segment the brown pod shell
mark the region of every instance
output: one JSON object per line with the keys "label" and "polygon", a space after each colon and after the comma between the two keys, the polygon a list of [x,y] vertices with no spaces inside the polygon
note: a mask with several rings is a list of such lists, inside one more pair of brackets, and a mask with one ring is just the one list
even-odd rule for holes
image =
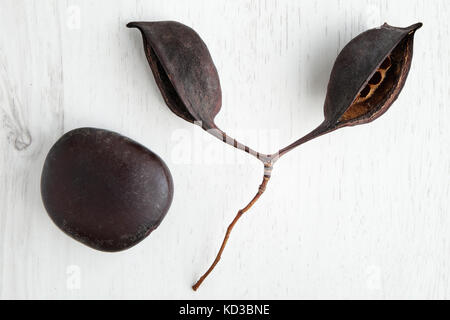
{"label": "brown pod shell", "polygon": [[418,23],[406,28],[393,27],[385,23],[380,27],[366,31],[351,40],[342,50],[335,61],[330,77],[324,107],[325,121],[328,128],[355,125],[370,122],[377,118],[385,112],[397,98],[404,84],[411,65],[413,50],[413,42],[414,32],[423,25]]}
{"label": "brown pod shell", "polygon": [[177,115],[190,122],[200,124],[205,130],[215,128],[214,119],[221,107],[222,99],[220,81],[217,71],[207,47],[200,37],[193,29],[175,21],[163,21],[159,22],[129,22],[126,27],[139,29],[142,34],[145,53],[158,86],[168,107]]}
{"label": "brown pod shell", "polygon": [[138,143],[119,134],[107,130],[92,128],[79,128],[64,134],[53,146],[46,157],[41,178],[41,192],[44,205],[50,217],[59,228],[73,238],[94,249],[111,252],[127,249],[141,241],[157,228],[167,213],[173,198],[173,181],[169,170],[161,158],[151,151]]}
{"label": "brown pod shell", "polygon": [[373,121],[387,111],[392,104],[397,98],[405,83],[411,64],[413,52],[413,39],[415,31],[422,26],[421,22],[406,28],[391,27],[386,23],[380,27],[363,32],[348,43],[339,54],[333,66],[328,85],[324,108],[325,119],[316,129],[284,148],[279,150],[278,155],[281,156],[289,151],[306,142],[322,135],[343,127],[367,123]]}

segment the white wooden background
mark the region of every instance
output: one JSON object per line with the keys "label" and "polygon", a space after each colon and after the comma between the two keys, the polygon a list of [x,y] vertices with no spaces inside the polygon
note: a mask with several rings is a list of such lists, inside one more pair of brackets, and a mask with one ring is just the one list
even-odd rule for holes
{"label": "white wooden background", "polygon": [[[0,298],[139,298],[151,299],[286,298],[450,298],[450,145],[449,32],[450,0],[365,1],[211,1],[207,0],[185,1],[33,1],[1,0],[0,5],[0,276]],[[223,91],[223,108],[216,121],[222,129],[260,151],[273,152],[309,131],[322,121],[322,107],[331,66],[340,49],[358,33],[386,22],[401,27],[420,21],[425,25],[417,32],[411,73],[398,100],[382,118],[368,125],[344,129],[304,145],[278,162],[266,193],[235,229],[219,266],[196,294],[189,287],[213,260],[227,225],[238,210],[253,196],[262,177],[262,167],[255,159],[222,143],[172,114],[163,102],[147,64],[139,31],[124,27],[131,20],[177,20],[194,28],[208,45],[219,72]],[[127,251],[113,254],[95,251],[67,237],[50,221],[41,203],[39,187],[41,169],[47,151],[61,134],[79,126],[95,126],[117,131],[146,145],[165,159],[173,174],[176,194],[170,211],[160,227],[144,241]]]}

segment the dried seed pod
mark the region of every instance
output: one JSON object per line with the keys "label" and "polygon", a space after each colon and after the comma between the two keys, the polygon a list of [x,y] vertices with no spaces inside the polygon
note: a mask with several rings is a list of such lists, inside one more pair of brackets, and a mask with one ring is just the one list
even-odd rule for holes
{"label": "dried seed pod", "polygon": [[207,47],[198,34],[192,29],[178,22],[170,21],[162,21],[160,22],[130,22],[126,26],[138,28],[142,34],[146,56],[158,86],[168,107],[177,115],[188,121],[201,123],[205,130],[216,128],[214,118],[220,110],[222,97],[219,77],[217,71]]}
{"label": "dried seed pod", "polygon": [[230,137],[214,123],[214,118],[221,109],[222,97],[220,82],[216,68],[206,45],[197,33],[189,27],[174,21],[161,21],[159,22],[129,22],[126,27],[137,28],[141,31],[143,39],[145,53],[157,84],[166,103],[172,112],[185,120],[199,125],[215,137],[236,148],[243,150],[264,162],[268,156],[255,151]]}
{"label": "dried seed pod", "polygon": [[405,28],[393,27],[385,23],[380,27],[366,31],[351,40],[342,50],[335,61],[330,77],[324,107],[325,120],[319,127],[287,147],[279,151],[280,156],[309,140],[342,127],[367,123],[373,121],[384,113],[397,98],[405,83],[411,64],[413,52],[413,40],[415,31],[423,25],[418,23]]}
{"label": "dried seed pod", "polygon": [[349,126],[370,122],[382,115],[392,104],[397,98],[406,80],[411,64],[413,52],[413,44],[414,32],[423,25],[419,23],[406,28],[391,27],[386,23],[379,28],[369,30],[361,34],[349,42],[337,58],[331,73],[324,107],[326,121],[330,124],[338,127]]}
{"label": "dried seed pod", "polygon": [[50,217],[60,229],[73,238],[95,249],[109,252],[124,250],[133,246],[142,240],[158,227],[169,209],[173,195],[173,181],[169,170],[161,158],[146,148],[134,141],[111,131],[92,128],[79,128],[64,134],[52,147],[45,160],[41,181],[41,192],[44,205]]}

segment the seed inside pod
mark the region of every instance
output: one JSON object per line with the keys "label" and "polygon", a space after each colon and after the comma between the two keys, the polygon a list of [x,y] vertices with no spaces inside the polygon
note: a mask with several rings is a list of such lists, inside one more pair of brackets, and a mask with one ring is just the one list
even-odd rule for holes
{"label": "seed inside pod", "polygon": [[391,58],[388,56],[383,62],[368,82],[368,83],[364,88],[359,94],[353,103],[345,113],[341,117],[340,121],[344,121],[348,120],[355,119],[368,113],[374,106],[367,102],[381,85],[384,80],[385,80],[387,73],[391,66]]}
{"label": "seed inside pod", "polygon": [[339,120],[339,122],[344,122],[357,120],[359,118],[368,117],[380,110],[392,94],[396,86],[395,85],[401,79],[403,67],[407,62],[410,59],[408,47],[408,38],[405,38],[384,60],[379,66],[355,99],[352,104]]}

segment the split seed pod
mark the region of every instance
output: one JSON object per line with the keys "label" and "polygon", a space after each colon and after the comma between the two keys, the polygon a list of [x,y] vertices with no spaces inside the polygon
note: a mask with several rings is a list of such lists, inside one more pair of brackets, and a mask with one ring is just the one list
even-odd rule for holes
{"label": "split seed pod", "polygon": [[335,61],[330,77],[324,107],[325,120],[319,127],[309,134],[285,148],[280,150],[280,156],[288,151],[305,142],[321,135],[346,126],[352,126],[371,122],[385,113],[397,98],[405,83],[412,62],[414,32],[423,25],[418,23],[406,28],[393,27],[385,23],[380,27],[366,31],[351,40],[342,50]]}
{"label": "split seed pod", "polygon": [[180,23],[172,21],[165,21],[161,22],[131,22],[126,26],[138,28],[142,33],[145,53],[158,86],[167,105],[175,114],[187,121],[194,123],[202,123],[202,127],[206,130],[215,128],[214,119],[221,107],[222,97],[219,78],[216,68],[206,45],[194,30]]}
{"label": "split seed pod", "polygon": [[222,105],[222,95],[219,77],[214,63],[207,47],[201,38],[192,28],[175,21],[161,21],[159,22],[131,22],[126,25],[130,28],[138,28],[142,33],[145,54],[159,89],[167,105],[173,113],[187,121],[201,126],[205,130],[217,138],[260,159],[264,159],[268,156],[259,153],[231,138],[215,124],[214,120]]}

